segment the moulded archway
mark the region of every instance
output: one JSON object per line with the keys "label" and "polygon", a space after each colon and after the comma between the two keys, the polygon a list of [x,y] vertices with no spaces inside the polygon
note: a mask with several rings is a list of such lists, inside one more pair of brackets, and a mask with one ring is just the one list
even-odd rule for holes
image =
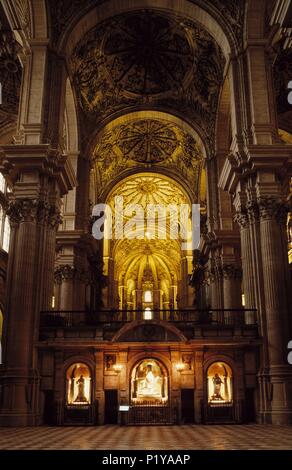
{"label": "moulded archway", "polygon": [[166,368],[162,362],[153,358],[147,357],[140,361],[132,368],[130,376],[131,377],[130,384],[130,398],[132,406],[140,406],[144,404],[149,406],[149,403],[158,404],[166,404],[169,399],[169,374]]}
{"label": "moulded archway", "polygon": [[146,8],[161,11],[168,13],[172,13],[198,22],[216,39],[227,57],[236,46],[236,38],[226,18],[219,14],[218,10],[209,5],[206,6],[206,2],[198,2],[202,5],[184,1],[180,2],[165,0],[149,0],[145,6],[145,1],[139,0],[134,2],[127,0],[121,2],[114,0],[109,3],[105,3],[93,8],[88,7],[88,12],[84,15],[77,13],[62,35],[59,41],[59,50],[70,54],[82,35],[83,35],[97,24],[112,16],[114,11],[115,15],[127,12],[142,10]]}

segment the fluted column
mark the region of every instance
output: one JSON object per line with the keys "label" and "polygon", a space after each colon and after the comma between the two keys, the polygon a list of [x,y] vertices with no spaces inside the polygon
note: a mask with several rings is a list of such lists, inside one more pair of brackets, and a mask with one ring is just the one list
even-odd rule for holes
{"label": "fluted column", "polygon": [[283,205],[272,197],[259,197],[258,201],[259,205],[262,256],[264,261],[263,266],[263,272],[265,291],[265,307],[268,326],[268,332],[270,343],[270,361],[271,365],[280,364],[286,360],[287,352],[287,341],[289,337],[288,304],[289,295],[287,291],[285,272],[287,261],[287,253],[283,257],[282,246],[282,231],[284,230],[282,217]]}
{"label": "fluted column", "polygon": [[74,178],[66,157],[51,149],[48,145],[28,146],[4,146],[0,160],[1,170],[14,188],[10,195],[10,202],[8,213],[12,226],[12,237],[7,276],[5,316],[5,330],[7,334],[4,355],[4,367],[1,372],[2,394],[0,416],[0,425],[21,426],[38,424],[40,411],[38,402],[39,386],[38,361],[36,343],[38,339],[39,315],[42,305],[41,298],[47,299],[53,286],[51,275],[54,265],[54,236],[50,231],[49,225],[50,215],[59,211],[60,199],[68,189],[73,187]]}
{"label": "fluted column", "polygon": [[287,210],[281,198],[277,197],[270,188],[265,188],[259,183],[257,187],[257,200],[259,212],[263,274],[265,297],[265,313],[269,359],[269,381],[270,385],[268,397],[271,407],[271,421],[275,424],[292,423],[292,399],[291,395],[292,379],[292,374],[287,362],[287,345],[291,335],[289,317],[291,313],[290,293],[287,283],[287,276],[285,272],[288,268],[287,252],[283,251],[283,238],[285,230],[285,223],[287,216]]}
{"label": "fluted column", "polygon": [[[223,282],[223,288],[224,308],[225,310],[240,309],[241,307],[241,284],[242,272],[241,268],[235,264],[229,263],[231,264],[223,264],[222,268]],[[225,318],[227,321],[232,318],[232,312],[225,312]]]}
{"label": "fluted column", "polygon": [[89,273],[82,270],[71,265],[67,264],[66,265],[62,265],[55,269],[55,281],[58,286],[58,306],[59,310],[68,311],[85,311],[85,284],[90,281],[89,277]]}
{"label": "fluted column", "polygon": [[43,286],[41,294],[41,310],[50,310],[52,307],[52,299],[54,291],[54,263],[47,263],[46,260],[51,260],[55,258],[56,246],[56,233],[61,220],[59,208],[54,208],[49,211],[48,217],[48,221],[46,233],[46,244],[43,257],[44,275]]}
{"label": "fluted column", "polygon": [[[238,224],[240,228],[241,248],[241,261],[242,265],[243,287],[245,298],[245,309],[256,309],[255,286],[255,281],[253,265],[253,261],[251,239],[249,219],[248,214],[246,208],[241,206],[237,206],[237,210],[236,214],[235,219]],[[254,312],[247,312],[245,318],[246,324],[254,324],[256,319]]]}

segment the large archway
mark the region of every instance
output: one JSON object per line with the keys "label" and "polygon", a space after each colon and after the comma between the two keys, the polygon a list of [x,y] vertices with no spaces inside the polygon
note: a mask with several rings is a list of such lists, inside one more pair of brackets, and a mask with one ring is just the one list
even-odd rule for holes
{"label": "large archway", "polygon": [[154,312],[165,310],[169,311],[182,306],[191,306],[194,300],[189,289],[186,288],[192,269],[191,201],[189,196],[181,185],[171,178],[161,174],[145,172],[135,174],[127,177],[118,183],[111,191],[106,201],[112,213],[105,221],[103,248],[104,273],[107,277],[108,292],[105,302],[108,307],[126,311],[143,311],[142,319],[149,319],[160,318],[159,314],[155,317]]}

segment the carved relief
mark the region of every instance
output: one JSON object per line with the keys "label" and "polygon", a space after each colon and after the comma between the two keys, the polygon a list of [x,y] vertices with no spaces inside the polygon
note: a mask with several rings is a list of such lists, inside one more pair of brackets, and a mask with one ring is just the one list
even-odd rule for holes
{"label": "carved relief", "polygon": [[28,0],[15,0],[15,7],[22,27],[27,37],[31,38],[31,23],[30,19],[29,2]]}
{"label": "carved relief", "polygon": [[213,126],[217,104],[218,94],[223,75],[224,59],[217,45],[208,33],[196,24],[179,18],[175,19],[147,11],[111,18],[87,33],[74,50],[71,59],[73,78],[80,106],[90,120],[100,120],[121,109],[138,104],[156,104],[177,110],[193,119],[199,119],[209,138],[213,136]]}
{"label": "carved relief", "polygon": [[0,22],[0,80],[2,87],[2,97],[0,121],[1,121],[1,128],[10,123],[16,124],[16,116],[18,112],[19,99],[20,95],[20,90],[22,75],[22,68],[17,55],[20,50],[20,46],[15,40],[13,32],[3,28]]}
{"label": "carved relief", "polygon": [[199,189],[199,177],[203,163],[203,157],[202,152],[199,146],[191,136],[177,126],[162,120],[145,119],[134,121],[130,123],[118,126],[102,134],[96,147],[94,152],[93,159],[95,163],[94,170],[97,186],[102,191],[107,183],[111,181],[125,169],[133,168],[138,165],[147,168],[165,166],[175,171],[179,171],[182,177],[187,179],[194,191],[196,197],[198,197]]}
{"label": "carved relief", "polygon": [[[212,10],[212,12],[217,11],[228,23],[238,39],[240,40],[242,36],[242,30],[244,22],[244,0],[214,0],[210,1],[206,0],[191,0],[191,2],[199,5],[204,9]],[[49,0],[48,2],[53,33],[53,40],[56,45],[60,36],[66,27],[80,11],[80,0]],[[100,5],[109,1],[110,0],[82,0],[82,7],[85,13],[87,11],[92,7]],[[21,3],[19,0],[16,2]]]}

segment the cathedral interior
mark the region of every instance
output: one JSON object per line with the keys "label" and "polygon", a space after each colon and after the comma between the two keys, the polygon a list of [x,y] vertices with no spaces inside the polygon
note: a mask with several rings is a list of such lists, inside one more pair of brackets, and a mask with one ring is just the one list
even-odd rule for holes
{"label": "cathedral interior", "polygon": [[[82,0],[0,0],[0,322],[1,353],[0,376],[0,426],[84,426],[108,424],[292,424],[292,366],[288,359],[288,344],[292,339],[291,285],[292,275],[292,104],[288,98],[290,81],[292,89],[292,2],[288,0]],[[156,225],[155,215],[135,239],[130,237],[131,213],[118,211],[117,197],[128,207],[199,207],[200,238],[195,245],[189,215],[186,233],[180,224],[176,235]],[[111,209],[111,217],[105,217],[102,239],[94,237],[97,204]],[[111,237],[111,226],[118,227],[125,224],[125,237]],[[170,211],[165,220],[166,229],[171,226],[176,213]]]}

